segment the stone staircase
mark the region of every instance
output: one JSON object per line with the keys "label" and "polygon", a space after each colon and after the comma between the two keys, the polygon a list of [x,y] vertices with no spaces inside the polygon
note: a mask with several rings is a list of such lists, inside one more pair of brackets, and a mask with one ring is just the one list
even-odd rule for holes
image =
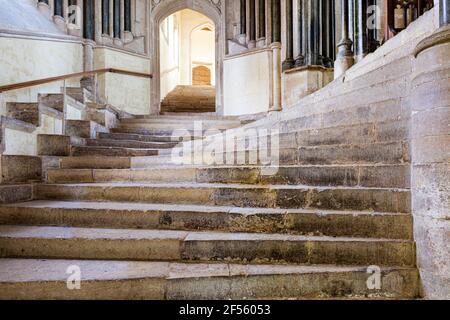
{"label": "stone staircase", "polygon": [[[330,298],[415,298],[419,296],[419,276],[416,268],[410,203],[409,166],[401,139],[391,135],[371,140],[375,133],[365,129],[364,125],[335,128],[332,137],[329,128],[309,133],[301,125],[302,133],[286,129],[279,134],[280,160],[274,174],[265,176],[263,164],[215,165],[173,163],[171,152],[190,148],[197,154],[197,145],[218,144],[222,132],[237,133],[236,146],[222,155],[250,154],[251,141],[262,137],[240,136],[243,131],[262,124],[244,123],[233,117],[180,115],[126,118],[110,130],[99,130],[99,123],[77,124],[73,137],[45,136],[40,144],[44,155],[58,158],[58,165],[46,171],[46,183],[33,186],[33,201],[0,206],[0,298],[61,299],[273,299]],[[67,290],[68,267],[80,268],[82,277],[81,290]],[[380,288],[373,288],[366,284],[374,271],[380,272]],[[173,137],[172,131],[182,129],[194,135]],[[201,121],[201,131],[196,132]]]}
{"label": "stone staircase", "polygon": [[179,85],[164,98],[161,104],[161,113],[215,113],[216,96],[215,87],[211,86],[187,86]]}

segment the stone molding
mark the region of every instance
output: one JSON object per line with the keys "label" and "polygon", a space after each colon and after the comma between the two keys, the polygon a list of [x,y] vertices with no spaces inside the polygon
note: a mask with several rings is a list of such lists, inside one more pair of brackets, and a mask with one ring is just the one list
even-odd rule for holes
{"label": "stone molding", "polygon": [[448,25],[438,29],[430,36],[424,39],[420,42],[419,42],[414,51],[414,56],[415,58],[422,52],[427,49],[437,45],[446,43],[450,42],[450,25]]}

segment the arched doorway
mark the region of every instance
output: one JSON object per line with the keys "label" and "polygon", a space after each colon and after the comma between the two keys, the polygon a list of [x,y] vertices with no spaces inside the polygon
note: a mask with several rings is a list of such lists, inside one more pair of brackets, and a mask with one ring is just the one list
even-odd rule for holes
{"label": "arched doorway", "polygon": [[211,76],[211,71],[208,67],[201,65],[200,66],[194,67],[192,69],[192,85],[197,86],[210,86],[212,85]]}
{"label": "arched doorway", "polygon": [[[150,22],[150,37],[152,40],[151,46],[152,60],[152,72],[154,76],[151,90],[152,94],[151,99],[152,105],[151,114],[159,114],[161,105],[161,63],[162,55],[160,45],[161,38],[160,31],[160,25],[169,16],[185,9],[189,9],[197,12],[209,18],[214,28],[213,32],[215,52],[214,53],[215,58],[210,67],[211,73],[211,81],[215,86],[215,112],[218,114],[223,114],[223,65],[225,38],[225,32],[223,24],[222,5],[210,0],[199,0],[195,1],[189,0],[167,0],[163,1],[157,1],[153,4]],[[195,61],[191,61],[191,68],[197,67]],[[190,69],[188,76],[192,82],[192,69]]]}

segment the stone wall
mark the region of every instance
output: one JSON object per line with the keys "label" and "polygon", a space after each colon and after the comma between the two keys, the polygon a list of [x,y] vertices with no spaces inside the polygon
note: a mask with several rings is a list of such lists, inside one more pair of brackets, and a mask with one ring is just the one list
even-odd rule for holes
{"label": "stone wall", "polygon": [[432,298],[450,299],[450,185],[450,131],[449,127],[450,117],[450,26],[446,26],[422,41],[418,46],[415,53],[414,68],[410,103],[412,116],[410,134],[412,154],[412,206],[414,218],[414,234],[417,245],[417,257],[426,296]]}
{"label": "stone wall", "polygon": [[405,30],[368,56],[326,87],[300,100],[292,106],[280,112],[272,114],[243,128],[235,130],[234,134],[251,140],[256,129],[279,129],[280,164],[300,164],[307,155],[303,145],[313,142],[325,144],[345,144],[347,148],[329,148],[321,160],[333,164],[332,153],[359,148],[354,161],[369,159],[374,162],[411,164],[404,178],[409,180],[409,171],[411,171],[411,211],[414,217],[415,239],[417,243],[418,267],[420,271],[423,285],[423,295],[427,298],[449,299],[449,271],[450,251],[448,245],[450,241],[448,172],[449,166],[449,105],[450,97],[449,84],[450,72],[449,66],[450,46],[448,40],[448,29],[445,36],[441,34],[435,46],[425,49],[415,57],[416,49],[436,37],[435,33],[439,26],[436,7],[414,22]]}
{"label": "stone wall", "polygon": [[[138,115],[149,113],[151,80],[128,76],[113,74],[107,74],[99,77],[99,88],[101,97],[110,104],[118,108],[122,111]],[[142,55],[134,54],[105,47],[99,47],[95,49],[94,69],[114,68],[145,73],[150,73],[150,59]]]}
{"label": "stone wall", "polygon": [[239,115],[250,114],[268,111],[271,104],[271,100],[272,70],[271,66],[272,56],[272,51],[267,49],[262,49],[226,58],[224,62],[224,103],[225,107],[224,112],[225,115]]}

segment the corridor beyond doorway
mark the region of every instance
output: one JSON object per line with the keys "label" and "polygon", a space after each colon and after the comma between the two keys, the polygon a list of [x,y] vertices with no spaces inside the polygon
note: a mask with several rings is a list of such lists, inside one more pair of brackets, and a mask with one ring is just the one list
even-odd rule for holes
{"label": "corridor beyond doorway", "polygon": [[216,79],[215,60],[216,53],[215,28],[213,21],[202,14],[192,10],[187,9],[176,12],[164,19],[160,25],[160,80],[161,112],[169,112],[210,113],[216,111],[215,100],[216,95],[215,88]]}

